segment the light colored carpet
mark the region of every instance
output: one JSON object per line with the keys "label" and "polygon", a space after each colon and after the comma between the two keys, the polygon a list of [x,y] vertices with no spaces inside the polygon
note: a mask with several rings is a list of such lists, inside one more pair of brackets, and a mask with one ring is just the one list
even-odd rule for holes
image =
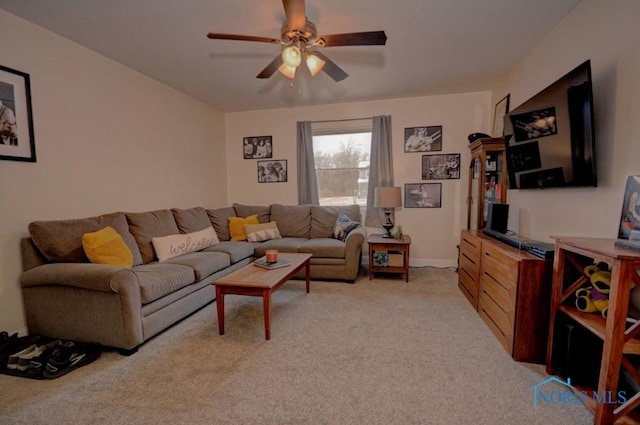
{"label": "light colored carpet", "polygon": [[513,362],[456,287],[456,274],[452,269],[413,268],[409,284],[398,276],[369,280],[364,276],[353,285],[341,282],[312,282],[310,295],[305,293],[303,281],[288,282],[272,298],[272,340],[265,341],[261,299],[235,296],[226,296],[226,335],[218,336],[215,302],[151,340],[130,358],[113,351],[105,352],[99,360],[55,380],[39,381],[0,375],[0,424],[365,424],[592,424],[593,416],[581,405],[534,405],[533,386],[548,378],[543,366]]}

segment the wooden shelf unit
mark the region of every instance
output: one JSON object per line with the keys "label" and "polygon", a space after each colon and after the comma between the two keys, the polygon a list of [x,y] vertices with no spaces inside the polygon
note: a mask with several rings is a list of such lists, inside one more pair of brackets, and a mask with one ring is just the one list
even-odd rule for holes
{"label": "wooden shelf unit", "polygon": [[[613,239],[579,238],[572,237],[555,237],[556,242],[549,330],[549,339],[547,351],[547,372],[552,375],[556,374],[553,365],[554,328],[558,314],[564,314],[595,335],[603,340],[602,359],[596,395],[608,394],[617,394],[621,368],[623,368],[640,385],[640,375],[627,356],[631,354],[640,354],[640,322],[630,325],[627,321],[631,284],[640,285],[640,278],[636,272],[640,267],[640,253],[616,248]],[[583,313],[572,305],[574,292],[588,281],[582,270],[587,264],[606,262],[611,267],[611,281],[607,319],[596,313]],[[589,389],[586,393],[585,405],[595,414],[595,425],[619,423],[638,423],[638,406],[640,406],[640,393],[626,397],[627,401],[621,405],[602,402],[600,397],[591,397],[593,389]]]}
{"label": "wooden shelf unit", "polygon": [[547,338],[552,269],[552,261],[539,258],[501,242],[483,235],[481,231],[473,230],[462,230],[459,256],[458,285],[460,289],[508,353],[517,361],[537,363],[544,364],[547,345]]}

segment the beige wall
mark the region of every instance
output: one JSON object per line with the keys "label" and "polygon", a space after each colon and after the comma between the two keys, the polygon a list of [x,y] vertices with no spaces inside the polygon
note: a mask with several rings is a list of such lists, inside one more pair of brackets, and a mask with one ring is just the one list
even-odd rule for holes
{"label": "beige wall", "polygon": [[0,12],[0,56],[2,65],[30,74],[32,94],[37,163],[0,161],[0,308],[0,330],[18,331],[25,328],[18,278],[21,271],[19,238],[27,235],[28,222],[38,220],[82,217],[120,210],[135,211],[175,207],[187,208],[197,205],[213,207],[227,205],[223,114],[162,84],[69,41],[6,13]]}
{"label": "beige wall", "polygon": [[633,0],[616,0],[608,2],[597,0],[583,0],[558,26],[509,73],[501,87],[494,92],[494,97],[501,97],[505,91],[511,93],[511,110],[587,59],[591,59],[595,105],[598,182],[598,188],[574,188],[508,191],[510,213],[518,216],[520,234],[539,240],[548,240],[550,235],[576,235],[615,238],[620,217],[626,175],[640,174],[640,128],[637,123],[640,112],[640,36],[637,25],[640,18],[640,2]]}
{"label": "beige wall", "polygon": [[[403,225],[404,232],[412,235],[413,243],[411,247],[412,266],[427,265],[448,266],[455,265],[457,256],[456,247],[462,227],[466,224],[466,203],[469,155],[467,136],[474,132],[489,132],[492,110],[490,92],[472,93],[317,106],[232,113],[226,115],[226,123],[229,202],[265,205],[272,203],[297,204],[296,131],[296,121],[308,120],[313,121],[368,117],[375,115],[391,115],[395,181],[395,185],[402,187],[407,183],[421,183],[421,153],[405,153],[403,144],[404,128],[425,125],[443,125],[443,153],[461,153],[461,179],[436,181],[442,183],[442,209],[397,209],[395,223]],[[242,137],[268,135],[273,136],[273,159],[287,159],[289,171],[287,183],[257,184],[256,160],[242,160]],[[368,229],[378,233],[382,229]]]}

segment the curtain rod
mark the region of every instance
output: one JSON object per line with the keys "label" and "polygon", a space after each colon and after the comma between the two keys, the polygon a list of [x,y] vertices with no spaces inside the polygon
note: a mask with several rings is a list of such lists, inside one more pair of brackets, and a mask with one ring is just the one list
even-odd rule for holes
{"label": "curtain rod", "polygon": [[357,118],[346,119],[332,120],[327,120],[309,121],[312,123],[325,123],[338,122],[353,121],[357,121],[364,120],[373,119],[373,116],[369,117]]}

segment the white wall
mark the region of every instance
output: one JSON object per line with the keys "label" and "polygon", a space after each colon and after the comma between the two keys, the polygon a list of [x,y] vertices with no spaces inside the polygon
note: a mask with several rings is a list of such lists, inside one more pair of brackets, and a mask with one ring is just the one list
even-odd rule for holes
{"label": "white wall", "polygon": [[[461,179],[436,181],[442,183],[442,209],[400,209],[396,211],[395,224],[403,224],[403,231],[412,236],[411,257],[411,266],[426,265],[447,266],[456,265],[457,252],[456,248],[461,230],[466,224],[466,201],[470,156],[467,137],[472,132],[482,132],[489,133],[492,109],[490,92],[472,93],[304,107],[292,109],[277,109],[226,114],[226,129],[229,201],[253,205],[267,205],[272,203],[297,204],[296,121],[336,120],[384,115],[392,115],[392,131],[395,185],[402,187],[407,183],[421,183],[421,153],[405,153],[403,144],[404,128],[426,125],[443,125],[443,153],[461,153]],[[257,184],[257,160],[244,160],[242,152],[242,137],[273,135],[273,159],[286,159],[288,163],[288,183]],[[382,229],[368,229],[379,233]]]}
{"label": "white wall", "polygon": [[[519,214],[519,233],[534,239],[548,240],[551,235],[573,235],[615,238],[620,218],[626,175],[640,174],[640,127],[637,122],[640,116],[640,33],[637,25],[640,20],[640,3],[636,0],[615,0],[606,2],[598,0],[583,0],[563,21],[506,76],[504,83],[507,92],[511,92],[511,109],[516,107],[585,60],[591,59],[595,106],[598,182],[598,188],[574,188],[508,191],[510,214]],[[502,85],[493,95],[499,99],[504,93]]]}
{"label": "white wall", "polygon": [[0,64],[30,74],[37,163],[0,161],[0,297],[0,330],[17,331],[25,328],[19,282],[21,267],[19,239],[28,235],[27,226],[30,221],[85,217],[115,211],[141,211],[172,207],[187,208],[198,205],[212,207],[227,205],[224,130],[223,114],[162,84],[32,24],[0,10]]}

